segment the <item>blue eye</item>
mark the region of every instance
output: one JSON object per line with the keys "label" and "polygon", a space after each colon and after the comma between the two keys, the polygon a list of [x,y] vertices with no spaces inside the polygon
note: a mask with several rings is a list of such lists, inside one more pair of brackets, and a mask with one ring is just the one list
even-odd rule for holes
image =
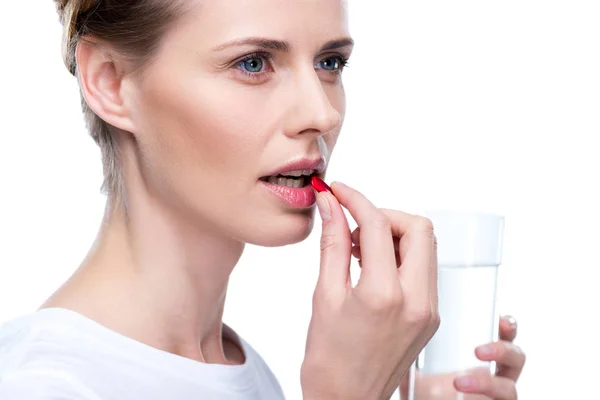
{"label": "blue eye", "polygon": [[245,71],[249,73],[259,73],[263,70],[264,64],[264,63],[262,58],[253,56],[253,57],[240,61],[239,66]]}
{"label": "blue eye", "polygon": [[317,68],[320,68],[329,71],[335,71],[340,70],[346,65],[346,61],[342,58],[339,56],[333,56],[324,59],[317,64]]}

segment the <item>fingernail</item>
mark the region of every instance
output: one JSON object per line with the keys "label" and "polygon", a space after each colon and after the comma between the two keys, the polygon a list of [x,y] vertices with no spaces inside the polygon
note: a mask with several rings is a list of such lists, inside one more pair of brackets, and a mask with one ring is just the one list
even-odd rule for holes
{"label": "fingernail", "polygon": [[517,324],[517,322],[515,318],[511,316],[505,316],[505,318],[509,324],[512,329],[516,328]]}
{"label": "fingernail", "polygon": [[348,186],[338,181],[333,181],[335,182],[332,182],[330,186],[332,187],[337,186],[344,188],[345,188]]}
{"label": "fingernail", "polygon": [[470,376],[464,376],[462,377],[458,377],[455,382],[458,387],[462,389],[468,389],[476,387],[477,383],[476,379],[474,377]]}
{"label": "fingernail", "polygon": [[495,348],[494,348],[491,346],[488,345],[478,346],[477,350],[480,355],[485,356],[487,357],[492,356],[495,354]]}
{"label": "fingernail", "polygon": [[327,199],[325,194],[323,193],[317,193],[316,196],[317,207],[319,211],[321,217],[324,222],[330,220],[331,218],[331,210],[328,199]]}

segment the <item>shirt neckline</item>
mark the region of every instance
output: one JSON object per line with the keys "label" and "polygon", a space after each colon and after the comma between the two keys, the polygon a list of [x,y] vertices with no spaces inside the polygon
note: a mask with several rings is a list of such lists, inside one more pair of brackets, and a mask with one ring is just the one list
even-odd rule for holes
{"label": "shirt neckline", "polygon": [[257,384],[257,380],[255,360],[257,356],[251,346],[228,326],[224,325],[224,333],[241,345],[245,360],[243,364],[233,365],[204,363],[172,353],[168,352],[138,341],[113,330],[86,316],[70,309],[55,307],[41,308],[35,312],[45,328],[49,326],[53,329],[75,329],[87,338],[126,353],[122,356],[144,363],[144,367],[150,367],[155,370],[195,384],[209,383],[211,387],[218,386],[221,381],[228,391],[247,391]]}

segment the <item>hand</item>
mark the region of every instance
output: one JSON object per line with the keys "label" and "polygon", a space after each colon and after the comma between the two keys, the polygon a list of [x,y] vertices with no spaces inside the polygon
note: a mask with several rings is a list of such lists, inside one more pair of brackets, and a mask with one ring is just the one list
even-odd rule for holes
{"label": "hand", "polygon": [[[478,347],[475,351],[476,356],[483,361],[495,361],[497,366],[495,375],[490,375],[488,368],[478,368],[470,371],[466,374],[457,373],[440,375],[426,375],[417,373],[415,381],[416,400],[453,400],[457,398],[457,391],[465,393],[464,400],[517,400],[516,382],[520,375],[525,364],[525,354],[513,343],[517,332],[517,325],[512,317],[503,317],[500,321],[499,341]],[[408,376],[401,383],[401,399],[408,399]],[[485,348],[489,348],[490,352],[486,352]]]}
{"label": "hand", "polygon": [[[320,272],[313,298],[313,313],[309,328],[305,356],[301,371],[302,388],[305,399],[376,400],[390,396],[427,342],[432,338],[439,325],[437,298],[437,251],[431,222],[424,218],[396,211],[378,209],[357,191],[335,182],[331,187],[336,197],[326,192],[317,194],[317,202],[323,221]],[[355,287],[351,286],[350,267],[353,235],[358,243],[362,269],[360,279]],[[352,235],[340,204],[346,207],[359,226]]]}
{"label": "hand", "polygon": [[500,341],[477,347],[476,354],[479,359],[483,361],[496,361],[497,368],[494,376],[486,375],[468,375],[457,378],[454,382],[455,388],[461,392],[485,395],[489,398],[496,400],[517,400],[516,382],[520,376],[526,360],[525,355],[521,349],[513,343],[517,333],[517,328],[516,321],[509,317],[505,317],[500,320]]}

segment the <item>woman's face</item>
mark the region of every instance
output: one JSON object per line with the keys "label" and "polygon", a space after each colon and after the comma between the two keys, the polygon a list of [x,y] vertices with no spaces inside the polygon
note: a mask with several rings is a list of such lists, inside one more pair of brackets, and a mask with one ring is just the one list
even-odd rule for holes
{"label": "woman's face", "polygon": [[204,0],[168,31],[156,57],[141,76],[129,82],[134,97],[132,115],[139,152],[140,167],[149,190],[193,224],[210,227],[243,242],[267,246],[283,245],[303,240],[312,229],[315,199],[307,174],[323,174],[339,134],[345,111],[345,96],[341,78],[342,68],[351,51],[345,1],[338,0]]}

